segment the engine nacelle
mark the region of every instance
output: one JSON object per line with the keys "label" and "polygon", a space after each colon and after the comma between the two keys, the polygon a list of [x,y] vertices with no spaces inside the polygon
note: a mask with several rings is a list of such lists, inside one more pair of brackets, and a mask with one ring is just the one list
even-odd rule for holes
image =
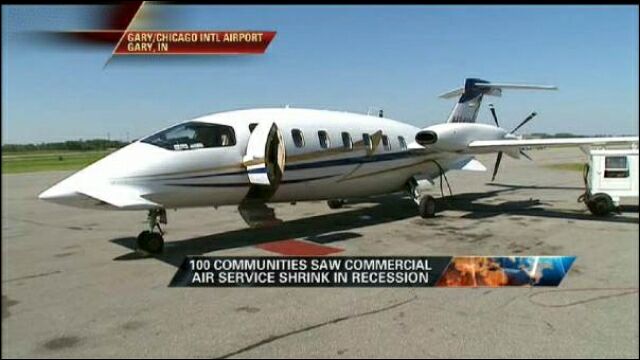
{"label": "engine nacelle", "polygon": [[450,152],[458,152],[466,150],[468,146],[472,141],[481,140],[498,140],[510,137],[508,133],[502,128],[486,124],[472,123],[445,123],[431,126],[421,130],[416,134],[415,139],[417,143],[425,147]]}

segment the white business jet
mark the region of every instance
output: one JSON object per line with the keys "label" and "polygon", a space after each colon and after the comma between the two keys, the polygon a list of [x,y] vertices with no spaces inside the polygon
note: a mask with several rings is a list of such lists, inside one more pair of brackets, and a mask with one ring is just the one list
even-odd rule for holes
{"label": "white business jet", "polygon": [[534,112],[511,132],[500,127],[493,106],[491,111],[496,125],[478,124],[476,119],[483,95],[500,96],[503,89],[554,90],[552,86],[524,85],[491,83],[480,79],[467,79],[463,87],[441,95],[444,99],[460,97],[446,123],[434,125],[423,129],[379,116],[322,110],[286,108],[263,108],[216,113],[180,123],[133,142],[65,179],[39,195],[40,199],[71,206],[124,210],[147,210],[149,227],[138,236],[138,249],[153,253],[162,251],[164,240],[160,224],[166,224],[166,209],[207,206],[238,205],[241,215],[250,226],[260,226],[278,221],[266,203],[326,200],[331,208],[339,208],[346,198],[363,197],[406,190],[417,203],[421,217],[432,217],[436,212],[436,200],[424,191],[432,186],[435,179],[452,169],[479,171],[487,170],[472,155],[483,153],[498,153],[493,175],[494,179],[503,153],[515,158],[525,155],[523,149],[537,147],[579,146],[638,143],[638,137],[575,138],[565,139],[522,139],[513,133],[534,117]]}

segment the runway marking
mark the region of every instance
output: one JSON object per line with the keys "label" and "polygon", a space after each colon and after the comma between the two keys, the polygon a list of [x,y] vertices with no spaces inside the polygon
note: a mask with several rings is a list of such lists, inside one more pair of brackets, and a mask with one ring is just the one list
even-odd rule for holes
{"label": "runway marking", "polygon": [[344,249],[326,246],[293,239],[285,240],[272,242],[256,245],[257,248],[287,256],[321,256],[344,251]]}

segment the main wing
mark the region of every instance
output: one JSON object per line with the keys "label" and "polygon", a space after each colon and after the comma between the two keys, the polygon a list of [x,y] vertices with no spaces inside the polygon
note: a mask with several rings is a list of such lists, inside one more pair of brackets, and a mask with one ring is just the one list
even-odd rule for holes
{"label": "main wing", "polygon": [[515,150],[520,149],[559,147],[571,147],[617,145],[626,145],[638,143],[639,138],[637,137],[608,137],[586,138],[562,138],[540,139],[514,139],[492,140],[479,140],[469,143],[468,148],[473,152],[479,153]]}

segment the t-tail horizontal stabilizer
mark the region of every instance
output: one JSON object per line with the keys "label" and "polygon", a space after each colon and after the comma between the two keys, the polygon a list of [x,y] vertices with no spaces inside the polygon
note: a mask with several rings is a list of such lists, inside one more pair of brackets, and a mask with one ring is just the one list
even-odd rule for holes
{"label": "t-tail horizontal stabilizer", "polygon": [[461,122],[466,123],[475,123],[479,109],[484,95],[497,96],[501,96],[503,89],[536,90],[558,90],[555,86],[525,84],[496,83],[492,83],[485,80],[470,78],[465,80],[464,87],[451,90],[439,96],[446,99],[460,96],[458,102],[454,107],[447,121],[449,123]]}

